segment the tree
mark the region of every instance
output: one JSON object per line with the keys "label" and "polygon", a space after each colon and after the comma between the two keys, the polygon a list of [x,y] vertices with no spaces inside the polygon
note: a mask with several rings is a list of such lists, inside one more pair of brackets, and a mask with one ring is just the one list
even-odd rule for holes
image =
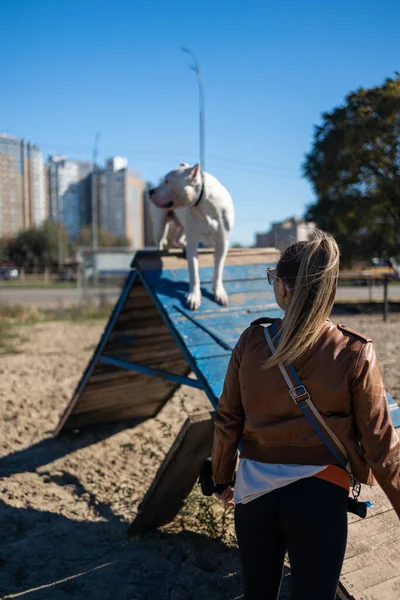
{"label": "tree", "polygon": [[67,234],[64,228],[55,222],[47,221],[38,227],[32,227],[19,233],[16,237],[9,240],[6,247],[5,252],[6,257],[21,266],[36,268],[53,265],[58,261],[59,240],[61,244],[61,248],[65,248],[67,240]]}
{"label": "tree", "polygon": [[7,260],[7,252],[9,241],[9,239],[5,238],[0,238],[0,261],[3,260]]}
{"label": "tree", "polygon": [[361,88],[347,96],[343,105],[323,115],[323,123],[315,128],[312,150],[306,157],[303,167],[305,176],[312,184],[317,198],[316,202],[308,207],[306,218],[334,235],[339,243],[344,262],[350,262],[353,258],[389,257],[399,252],[400,244],[400,73],[392,79],[387,79],[382,86],[366,89]]}

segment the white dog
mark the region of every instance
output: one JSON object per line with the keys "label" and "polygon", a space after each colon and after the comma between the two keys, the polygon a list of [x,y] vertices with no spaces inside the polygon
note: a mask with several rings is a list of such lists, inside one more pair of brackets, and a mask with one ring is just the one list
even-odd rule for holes
{"label": "white dog", "polygon": [[153,204],[163,211],[156,227],[156,242],[160,249],[165,248],[169,224],[173,220],[183,226],[177,228],[176,244],[183,246],[183,229],[186,236],[186,249],[190,278],[190,285],[187,303],[191,310],[197,310],[201,303],[201,296],[198,266],[198,247],[200,242],[215,246],[215,261],[213,283],[213,291],[215,300],[222,305],[228,305],[228,298],[222,282],[223,270],[229,242],[229,235],[233,227],[234,219],[234,210],[231,196],[224,186],[214,177],[201,171],[199,163],[192,167],[185,163],[181,163],[180,167],[167,174],[161,184],[156,188],[149,190],[149,197]]}

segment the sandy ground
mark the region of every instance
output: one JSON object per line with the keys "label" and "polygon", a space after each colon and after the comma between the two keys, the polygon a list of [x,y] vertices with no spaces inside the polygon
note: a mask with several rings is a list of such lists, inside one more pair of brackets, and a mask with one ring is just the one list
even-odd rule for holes
{"label": "sandy ground", "polygon": [[[54,323],[21,327],[24,340],[20,345],[20,353],[0,356],[0,521],[2,534],[0,541],[0,598],[46,599],[181,600],[242,599],[237,550],[231,539],[217,542],[202,532],[202,520],[207,519],[210,506],[196,504],[196,494],[171,526],[143,538],[127,538],[126,529],[174,436],[181,426],[187,413],[209,409],[209,403],[202,393],[183,387],[155,418],[130,429],[88,431],[53,439],[51,435],[103,329],[103,324]],[[389,323],[383,324],[380,316],[334,317],[373,338],[388,391],[399,401],[398,358],[400,354],[400,315],[391,315]],[[288,574],[284,579],[281,598],[288,598]]]}

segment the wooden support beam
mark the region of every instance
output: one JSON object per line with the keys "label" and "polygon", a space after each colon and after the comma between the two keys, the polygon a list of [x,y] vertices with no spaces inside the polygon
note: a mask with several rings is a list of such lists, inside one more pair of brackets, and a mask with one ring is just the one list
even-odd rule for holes
{"label": "wooden support beam", "polygon": [[167,372],[162,370],[156,369],[150,367],[105,356],[100,356],[99,362],[132,371],[152,376],[159,377],[165,380],[200,389],[202,389],[202,385],[197,380]]}
{"label": "wooden support beam", "polygon": [[202,462],[210,455],[211,451],[213,432],[213,422],[212,413],[208,412],[189,416],[178,435],[161,465],[139,508],[138,514],[128,529],[128,534],[133,535],[157,528],[173,520],[196,482]]}

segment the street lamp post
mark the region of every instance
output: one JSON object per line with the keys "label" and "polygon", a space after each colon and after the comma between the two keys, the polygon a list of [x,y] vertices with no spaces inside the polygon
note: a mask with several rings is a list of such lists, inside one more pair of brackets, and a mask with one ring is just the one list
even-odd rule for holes
{"label": "street lamp post", "polygon": [[95,136],[93,151],[93,162],[92,185],[92,201],[91,205],[92,211],[92,263],[93,283],[95,287],[98,282],[97,260],[98,242],[98,189],[97,166],[98,147],[100,135],[98,132]]}
{"label": "street lamp post", "polygon": [[200,166],[203,171],[205,170],[205,104],[204,83],[202,69],[196,57],[191,50],[185,47],[181,47],[181,50],[189,55],[193,59],[193,64],[188,66],[194,71],[197,76],[199,91],[199,142],[200,162]]}

